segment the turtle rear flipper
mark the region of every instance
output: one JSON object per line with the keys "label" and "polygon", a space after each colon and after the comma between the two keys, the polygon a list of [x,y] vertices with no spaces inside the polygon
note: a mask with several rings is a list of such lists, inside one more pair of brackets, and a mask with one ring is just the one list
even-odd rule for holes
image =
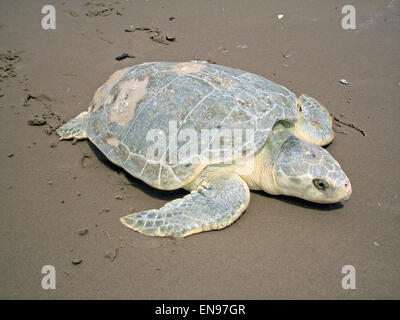
{"label": "turtle rear flipper", "polygon": [[296,123],[296,136],[306,141],[323,146],[329,144],[333,140],[334,136],[332,125],[333,124],[332,117],[325,107],[316,100],[315,99],[303,94],[300,98],[299,109],[299,117]]}
{"label": "turtle rear flipper", "polygon": [[205,231],[221,229],[226,227],[233,223],[243,212],[247,208],[250,196],[248,187],[244,180],[235,174],[226,174],[205,180],[198,188],[185,197],[170,202],[158,210],[150,210],[125,216],[120,220],[123,224],[132,229],[139,232],[150,236],[171,237],[178,238]]}
{"label": "turtle rear flipper", "polygon": [[58,129],[57,129],[56,133],[60,136],[60,140],[73,138],[78,140],[87,138],[87,129],[89,117],[89,113],[87,112],[83,112],[68,122]]}

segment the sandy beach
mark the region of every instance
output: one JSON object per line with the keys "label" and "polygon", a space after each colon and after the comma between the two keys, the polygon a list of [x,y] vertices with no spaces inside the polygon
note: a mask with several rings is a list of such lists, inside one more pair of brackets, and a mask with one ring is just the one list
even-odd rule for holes
{"label": "sandy beach", "polygon": [[[203,1],[107,0],[97,1],[1,1],[0,6],[0,213],[0,299],[400,299],[400,151],[399,146],[400,124],[400,1],[354,0],[357,29],[342,29],[342,8],[347,1],[272,1]],[[289,197],[268,195],[262,192],[251,192],[250,205],[240,219],[226,229],[202,233],[181,239],[147,237],[123,226],[119,219],[126,214],[160,207],[169,201],[187,194],[185,190],[163,191],[152,188],[109,162],[94,145],[86,140],[73,144],[69,141],[59,141],[54,129],[87,109],[96,90],[118,69],[150,61],[190,61],[194,59],[204,60],[258,74],[286,87],[299,96],[304,93],[316,98],[334,115],[336,137],[327,149],[339,162],[351,181],[353,193],[349,201],[328,205],[316,204]],[[342,285],[342,267],[350,264],[356,269],[356,289],[343,290]],[[42,268],[46,265],[54,266],[56,273],[56,290],[42,289]],[[56,29],[42,29],[42,8],[50,4],[56,9]],[[132,57],[117,60],[124,52]]]}

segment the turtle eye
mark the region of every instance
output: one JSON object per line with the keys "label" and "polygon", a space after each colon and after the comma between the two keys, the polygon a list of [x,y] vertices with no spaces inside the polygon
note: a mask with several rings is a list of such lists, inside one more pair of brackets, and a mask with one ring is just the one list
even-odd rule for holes
{"label": "turtle eye", "polygon": [[313,179],[313,183],[315,187],[319,190],[324,190],[328,188],[329,187],[328,183],[325,182],[325,181],[318,179]]}

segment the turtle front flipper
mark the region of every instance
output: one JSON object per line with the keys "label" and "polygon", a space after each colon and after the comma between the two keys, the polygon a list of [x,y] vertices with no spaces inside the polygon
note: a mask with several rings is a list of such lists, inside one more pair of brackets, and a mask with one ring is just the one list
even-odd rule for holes
{"label": "turtle front flipper", "polygon": [[329,144],[334,139],[334,134],[332,126],[333,122],[332,117],[325,107],[316,100],[308,96],[303,94],[298,101],[299,109],[299,117],[296,123],[296,130],[295,135],[302,140],[322,146]]}
{"label": "turtle front flipper", "polygon": [[87,138],[87,129],[89,117],[89,113],[87,112],[83,112],[68,122],[58,129],[57,129],[56,133],[60,136],[60,140],[73,138],[78,140]]}
{"label": "turtle front flipper", "polygon": [[132,214],[126,216],[121,218],[121,222],[128,227],[134,230],[149,236],[170,237],[178,238],[205,231],[221,229],[228,226],[238,219],[245,209],[247,208],[250,196],[249,189],[245,181],[236,174],[227,174],[204,180],[197,188],[188,195],[184,197],[170,202],[158,210],[150,210]]}

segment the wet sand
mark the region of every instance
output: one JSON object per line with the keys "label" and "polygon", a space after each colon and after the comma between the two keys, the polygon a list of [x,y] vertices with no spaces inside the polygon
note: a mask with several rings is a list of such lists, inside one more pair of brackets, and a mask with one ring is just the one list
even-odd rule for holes
{"label": "wet sand", "polygon": [[[43,30],[41,8],[50,1],[26,1],[0,2],[0,48],[2,69],[0,87],[0,199],[1,209],[0,242],[0,299],[124,298],[137,299],[391,299],[400,299],[399,136],[400,68],[399,1],[353,1],[357,14],[358,30],[343,30],[341,8],[346,2],[303,1],[300,7],[296,1],[152,1],[102,1],[111,5],[102,13],[77,1],[51,1],[56,9],[56,30]],[[249,207],[238,221],[224,230],[203,233],[179,240],[147,237],[123,227],[118,218],[128,213],[160,207],[168,201],[184,195],[184,191],[163,192],[150,188],[111,164],[88,142],[59,142],[53,130],[63,120],[68,120],[86,109],[95,91],[115,70],[148,61],[188,61],[202,59],[259,74],[288,88],[297,94],[306,93],[321,101],[341,122],[352,124],[366,134],[339,122],[335,139],[327,149],[339,162],[352,182],[353,194],[349,201],[334,205],[318,205],[287,197],[269,196],[260,192],[252,192]],[[132,26],[151,26],[175,39],[164,44],[154,41],[146,31],[124,32]],[[341,285],[343,265],[353,265],[356,270],[356,290],[343,290]],[[43,265],[53,265],[56,269],[56,290],[44,290],[41,286]],[[119,61],[114,59],[124,53],[135,56]],[[81,228],[89,230],[85,235],[78,235]],[[346,79],[350,84],[340,84],[339,79]],[[46,124],[36,121],[45,118]]]}

